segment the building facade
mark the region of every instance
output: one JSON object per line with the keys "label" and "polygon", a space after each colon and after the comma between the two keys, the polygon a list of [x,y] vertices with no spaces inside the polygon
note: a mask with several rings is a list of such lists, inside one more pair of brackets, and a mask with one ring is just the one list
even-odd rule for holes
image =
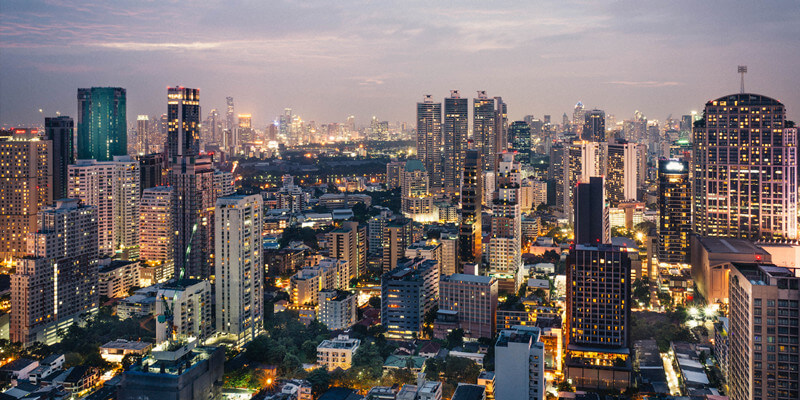
{"label": "building facade", "polygon": [[403,259],[398,262],[396,268],[384,274],[381,279],[381,324],[387,328],[386,336],[392,338],[411,339],[421,333],[423,320],[426,313],[434,307],[439,293],[439,270],[437,261],[419,258],[415,259]]}
{"label": "building facade", "polygon": [[93,159],[99,161],[111,161],[114,156],[122,156],[127,155],[126,89],[116,87],[93,87],[78,89],[78,108],[77,159]]}
{"label": "building facade", "polygon": [[658,178],[659,186],[658,199],[659,213],[658,236],[658,258],[659,262],[678,263],[686,263],[688,259],[690,246],[689,237],[691,229],[691,182],[689,178],[689,168],[686,162],[674,160],[659,160]]}
{"label": "building facade", "polygon": [[448,276],[442,276],[440,281],[438,309],[457,312],[459,328],[464,330],[465,337],[474,338],[494,338],[497,310],[498,283],[496,279],[492,277],[460,274],[453,274]]}
{"label": "building facade", "polygon": [[511,329],[501,331],[495,345],[495,367],[494,398],[498,400],[512,400],[519,399],[540,400],[544,399],[545,391],[545,381],[544,372],[545,356],[544,345],[540,339],[541,332],[539,328],[527,326],[515,326]]}

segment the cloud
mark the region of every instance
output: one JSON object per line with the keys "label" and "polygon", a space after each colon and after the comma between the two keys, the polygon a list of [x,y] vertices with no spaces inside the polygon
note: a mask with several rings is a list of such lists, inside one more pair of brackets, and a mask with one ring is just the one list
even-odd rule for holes
{"label": "cloud", "polygon": [[605,83],[609,84],[633,87],[651,88],[660,87],[678,86],[683,84],[681,82],[671,81],[611,81]]}
{"label": "cloud", "polygon": [[201,42],[173,43],[169,42],[161,43],[135,42],[112,42],[90,43],[89,46],[99,47],[123,50],[138,51],[171,50],[179,49],[182,50],[203,50],[219,48],[230,42],[224,42],[218,41],[216,42]]}

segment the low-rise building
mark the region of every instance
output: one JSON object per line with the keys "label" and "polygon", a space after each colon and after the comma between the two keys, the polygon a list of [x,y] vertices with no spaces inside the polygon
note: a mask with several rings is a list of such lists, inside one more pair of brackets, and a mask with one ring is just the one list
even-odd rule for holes
{"label": "low-rise building", "polygon": [[352,364],[352,357],[362,342],[359,339],[351,338],[347,335],[340,335],[335,339],[325,340],[317,346],[317,363],[325,367],[331,371],[339,368],[346,370],[350,368]]}
{"label": "low-rise building", "polygon": [[117,363],[121,363],[125,356],[130,354],[142,356],[146,354],[152,348],[153,344],[148,342],[136,341],[130,341],[122,339],[117,339],[99,347],[101,357],[108,362]]}
{"label": "low-rise building", "polygon": [[106,296],[110,298],[122,298],[128,296],[130,289],[139,285],[140,279],[140,267],[138,261],[113,260],[109,260],[104,266],[102,261],[98,273],[98,291],[101,296]]}
{"label": "low-rise building", "polygon": [[318,301],[319,305],[317,315],[317,319],[331,330],[341,330],[346,329],[353,325],[357,322],[357,297],[354,293],[338,290],[324,290],[319,292]]}

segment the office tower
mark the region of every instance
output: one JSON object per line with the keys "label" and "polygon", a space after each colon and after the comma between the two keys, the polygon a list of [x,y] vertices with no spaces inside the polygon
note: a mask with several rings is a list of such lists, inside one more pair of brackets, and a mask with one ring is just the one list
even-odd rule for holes
{"label": "office tower", "polygon": [[784,105],[773,99],[760,95],[743,93],[723,97],[706,103],[704,119],[694,124],[694,202],[693,231],[703,236],[720,236],[745,238],[753,240],[797,239],[797,128],[787,128]]}
{"label": "office tower", "polygon": [[409,259],[403,258],[398,261],[397,266],[390,271],[383,274],[381,278],[381,324],[387,328],[386,334],[387,338],[406,339],[413,339],[421,333],[425,314],[435,306],[439,293],[439,267],[436,261],[419,258],[415,259]]}
{"label": "office tower", "polygon": [[481,179],[483,165],[479,151],[475,150],[467,150],[465,156],[464,169],[461,190],[461,223],[459,229],[459,242],[460,258],[462,263],[477,263],[481,261],[482,247],[482,201],[483,197]]}
{"label": "office tower", "polygon": [[367,248],[366,227],[354,221],[344,221],[340,227],[328,233],[327,238],[330,257],[347,261],[351,271],[348,273],[349,279],[355,278],[366,272],[366,252]]}
{"label": "office tower", "polygon": [[238,137],[241,142],[250,142],[255,139],[252,128],[252,118],[251,114],[238,114]]}
{"label": "office tower", "polygon": [[213,182],[214,194],[215,198],[217,198],[232,195],[236,192],[235,183],[235,177],[232,172],[224,171],[217,169],[215,169],[213,173]]}
{"label": "office tower", "polygon": [[433,99],[431,95],[426,95],[424,101],[417,104],[417,155],[424,165],[430,176],[430,182],[431,192],[440,193],[443,189],[443,181],[442,150],[444,142],[442,135],[442,116],[441,103],[434,103]]}
{"label": "office tower", "polygon": [[524,121],[513,121],[509,127],[509,140],[511,143],[512,149],[517,152],[524,155],[523,159],[527,162],[529,161],[529,154],[531,153],[532,147],[531,124]]}
{"label": "office tower", "polygon": [[263,206],[261,195],[236,195],[219,198],[216,202],[215,219],[215,283],[216,305],[216,332],[236,337],[237,346],[241,347],[255,338],[262,331],[264,314],[262,246]]}
{"label": "office tower", "polygon": [[136,131],[137,147],[139,154],[150,154],[150,131],[151,129],[149,117],[148,115],[137,115],[137,127]]}
{"label": "office tower", "polygon": [[445,189],[446,194],[451,197],[459,195],[461,184],[461,177],[463,169],[468,133],[468,123],[469,117],[468,100],[465,98],[461,98],[458,90],[451,90],[451,96],[444,99],[444,152],[443,157]]}
{"label": "office tower", "polygon": [[727,382],[730,388],[728,394],[732,400],[759,399],[800,399],[798,369],[798,340],[798,303],[800,299],[800,280],[791,269],[770,264],[748,263],[733,263],[730,270],[730,304],[728,317],[730,327]]}
{"label": "office tower", "polygon": [[574,217],[575,189],[578,183],[588,183],[591,177],[597,177],[606,175],[606,155],[608,150],[607,143],[601,142],[576,141],[566,149],[564,173],[564,190],[565,212],[567,212],[570,220],[574,222]]}
{"label": "office tower", "polygon": [[69,166],[69,197],[81,199],[85,204],[97,206],[98,230],[98,247],[100,255],[110,257],[116,253],[122,253],[125,259],[138,259],[140,184],[139,162],[128,156],[115,156],[112,161],[80,160],[75,164]]}
{"label": "office tower", "polygon": [[150,154],[146,154],[138,157],[140,173],[140,190],[144,190],[150,188],[160,186],[163,184],[164,170],[164,159],[162,153],[154,153]]}
{"label": "office tower", "polygon": [[226,122],[225,129],[231,131],[235,130],[234,115],[234,101],[233,97],[226,97]]}
{"label": "office tower", "polygon": [[465,337],[477,339],[482,337],[489,338],[494,337],[496,321],[498,290],[498,282],[494,277],[459,274],[441,275],[438,306],[439,311],[446,310],[456,314],[459,328],[463,330]]}
{"label": "office tower", "polygon": [[432,179],[430,175],[421,161],[412,159],[406,162],[405,169],[403,173],[401,197],[401,209],[404,215],[418,222],[429,222],[438,220],[438,215],[434,207],[434,200],[429,183]]}
{"label": "office tower", "polygon": [[553,182],[555,198],[553,204],[557,209],[569,213],[569,199],[570,189],[566,180],[569,163],[569,153],[568,149],[564,144],[559,142],[553,145],[550,149],[550,164],[548,168],[548,180]]}
{"label": "office tower", "polygon": [[452,232],[442,232],[440,236],[439,242],[441,246],[441,250],[442,256],[440,260],[440,273],[447,275],[451,275],[460,270],[459,265],[459,259],[460,255],[459,250],[459,234]]}
{"label": "office tower", "polygon": [[77,159],[94,159],[100,161],[109,161],[115,156],[127,155],[126,89],[114,87],[93,87],[78,89],[78,119],[77,152]]}
{"label": "office tower", "polygon": [[52,150],[52,142],[48,140],[31,139],[29,140],[10,137],[0,141],[0,174],[0,231],[0,257],[7,259],[26,254],[27,245],[26,240],[29,232],[35,232],[37,228],[37,215],[42,207],[49,205],[53,201]]}
{"label": "office tower", "polygon": [[221,143],[222,123],[219,113],[216,109],[212,109],[209,113],[203,125],[203,136],[201,139],[202,142],[209,143],[213,143],[217,144]]}
{"label": "office tower", "polygon": [[38,229],[28,235],[27,256],[16,259],[16,271],[11,277],[11,305],[10,336],[12,341],[28,345],[36,341],[50,345],[60,340],[59,331],[68,328],[72,323],[81,321],[85,313],[94,311],[98,306],[98,269],[97,210],[96,206],[82,205],[78,199],[61,199],[52,207],[44,208],[38,212]]}
{"label": "office tower", "polygon": [[629,386],[631,372],[630,347],[630,306],[631,284],[630,280],[631,260],[624,248],[605,244],[593,245],[576,244],[571,250],[567,258],[566,326],[567,338],[566,376],[577,388],[608,389],[623,389]]}
{"label": "office tower", "polygon": [[291,131],[291,127],[293,119],[292,112],[292,108],[285,108],[284,112],[279,118],[279,132],[281,137],[280,139],[285,143],[289,138]]}
{"label": "office tower", "polygon": [[387,165],[386,182],[387,190],[391,190],[402,187],[402,181],[404,170],[405,172],[406,161],[390,161]]}
{"label": "office tower", "polygon": [[607,156],[606,179],[605,183],[606,187],[607,199],[611,207],[617,207],[621,202],[638,200],[638,189],[640,185],[640,179],[643,181],[646,174],[646,166],[639,162],[647,157],[640,153],[646,152],[644,145],[629,143],[622,141],[613,142],[608,144]]}
{"label": "office tower", "polygon": [[209,280],[177,279],[161,285],[157,292],[156,298],[160,300],[155,302],[156,328],[156,344],[161,343],[167,340],[175,339],[180,340],[195,337],[202,341],[210,336],[215,331],[212,322],[212,288]]}
{"label": "office tower", "polygon": [[585,120],[585,108],[583,104],[579,101],[575,106],[573,112],[572,123],[574,127],[573,133],[578,137],[583,138],[583,134],[582,133]]}
{"label": "office tower", "polygon": [[496,116],[494,99],[488,98],[485,91],[478,91],[478,97],[473,100],[473,138],[480,155],[483,164],[479,170],[494,170],[494,160],[497,153],[495,128],[496,128],[495,120]]}
{"label": "office tower", "polygon": [[346,330],[358,322],[357,316],[358,310],[357,295],[350,292],[339,290],[321,290],[318,295],[318,302],[319,306],[317,314],[317,319],[331,330]]}
{"label": "office tower", "polygon": [[602,177],[591,177],[589,183],[579,183],[576,188],[575,199],[575,220],[574,225],[575,243],[580,244],[590,244],[594,245],[604,243],[610,243],[610,229],[608,215],[608,210],[605,203],[605,197]]}
{"label": "office tower", "polygon": [[395,268],[397,261],[403,257],[408,246],[415,242],[412,221],[406,218],[398,218],[388,222],[385,226],[383,231],[382,254],[382,271],[389,271]]}
{"label": "office tower", "polygon": [[693,126],[693,120],[692,115],[682,115],[679,127],[680,131],[680,135],[679,139],[682,139],[691,141],[691,134]]}
{"label": "office tower", "polygon": [[53,118],[45,118],[45,129],[46,133],[45,138],[52,142],[52,163],[53,199],[58,199],[67,197],[68,189],[68,165],[75,163],[74,152],[74,137],[73,133],[74,123],[71,117],[64,116],[60,116]]}
{"label": "office tower", "polygon": [[519,399],[544,400],[545,388],[544,372],[545,356],[544,345],[541,340],[542,333],[538,327],[524,326],[518,325],[509,330],[503,330],[499,335],[495,347],[495,371],[494,398],[498,400],[514,400]]}
{"label": "office tower", "polygon": [[175,252],[174,243],[175,239],[173,214],[174,188],[170,186],[160,186],[146,189],[142,193],[140,208],[140,234],[139,238],[142,267],[149,269],[148,274],[153,282],[163,282],[174,277],[174,266]]}
{"label": "office tower", "polygon": [[691,229],[691,183],[689,179],[689,170],[688,163],[682,161],[661,159],[658,165],[658,205],[659,209],[658,244],[658,258],[659,262],[678,263],[687,263],[690,245],[689,236]]}
{"label": "office tower", "polygon": [[167,149],[167,158],[172,162],[173,158],[179,156],[196,157],[199,153],[199,133],[200,120],[199,89],[195,89],[180,87],[170,87],[168,90],[168,126]]}
{"label": "office tower", "polygon": [[[583,128],[581,136],[580,136],[582,140],[598,142],[606,141],[605,126],[605,114],[604,110],[595,109],[585,112],[583,121]],[[575,121],[576,125],[581,122]]]}

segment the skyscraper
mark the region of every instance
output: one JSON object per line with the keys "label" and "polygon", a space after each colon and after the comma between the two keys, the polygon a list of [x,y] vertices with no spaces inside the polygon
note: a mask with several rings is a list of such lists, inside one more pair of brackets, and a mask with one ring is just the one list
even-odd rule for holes
{"label": "skyscraper", "polygon": [[403,173],[401,195],[401,209],[404,215],[418,222],[438,220],[438,215],[434,209],[434,199],[431,194],[429,182],[432,178],[421,161],[412,159],[407,161]]}
{"label": "skyscraper", "polygon": [[603,243],[610,243],[610,229],[608,215],[608,211],[605,202],[605,197],[602,177],[591,177],[588,183],[580,183],[576,186],[575,195],[575,220],[574,225],[575,243],[580,244],[588,244],[595,245]]}
{"label": "skyscraper", "polygon": [[580,101],[574,106],[573,114],[572,123],[574,127],[574,132],[578,137],[582,138],[583,136],[582,132],[585,120],[585,108],[582,102]]}
{"label": "skyscraper", "polygon": [[252,128],[252,114],[238,114],[238,137],[239,141],[244,142],[249,142],[255,139]]}
{"label": "skyscraper", "polygon": [[527,400],[541,400],[545,398],[546,383],[544,376],[545,353],[544,344],[541,340],[542,333],[539,327],[523,326],[519,325],[510,330],[503,330],[498,336],[495,346],[495,390],[494,395],[497,400],[510,400],[514,399]]}
{"label": "skyscraper", "polygon": [[237,346],[242,346],[255,338],[263,329],[263,279],[262,244],[263,208],[261,195],[256,195],[235,195],[217,199],[215,214],[215,276],[216,310],[216,331],[236,337]]}
{"label": "skyscraper", "polygon": [[433,99],[431,95],[426,95],[424,101],[417,104],[417,153],[419,158],[423,163],[430,178],[430,190],[434,193],[440,193],[443,189],[443,178],[442,152],[443,148],[442,127],[442,116],[441,103],[434,103]]}
{"label": "skyscraper", "polygon": [[800,399],[798,368],[800,368],[798,357],[798,313],[800,298],[800,280],[791,269],[768,264],[744,263],[731,263],[729,281],[730,285],[728,371],[727,382],[730,388],[728,394],[732,400],[766,399]]}
{"label": "skyscraper", "polygon": [[99,162],[92,160],[78,160],[77,164],[69,165],[69,197],[81,199],[84,204],[96,206],[98,222],[98,250],[100,255],[109,257],[118,252],[127,252],[127,258],[138,259],[140,183],[139,163],[128,156],[115,156],[113,161]]}
{"label": "skyscraper", "polygon": [[694,128],[694,200],[693,231],[703,236],[720,236],[745,238],[753,240],[797,239],[797,129],[787,127],[784,105],[774,99],[761,95],[742,93],[722,97],[706,103],[703,120],[696,122]]}
{"label": "skyscraper", "polygon": [[523,161],[528,162],[530,152],[531,154],[532,148],[531,125],[524,121],[513,121],[509,127],[509,139],[513,150],[521,154],[524,154]]}
{"label": "skyscraper", "polygon": [[661,159],[659,163],[658,176],[659,187],[658,194],[659,218],[658,235],[658,258],[659,262],[684,263],[688,261],[689,249],[689,236],[691,229],[691,183],[689,179],[689,170],[688,163],[682,161]]}
{"label": "skyscraper", "polygon": [[234,121],[234,101],[233,97],[226,97],[226,122],[225,129],[231,131],[235,128]]}
{"label": "skyscraper", "polygon": [[638,188],[646,173],[646,168],[640,161],[646,158],[645,154],[646,150],[643,144],[629,143],[622,141],[607,144],[606,173],[606,178],[605,183],[608,201],[611,207],[616,207],[622,202],[634,200],[638,200]]}
{"label": "skyscraper", "polygon": [[476,145],[476,149],[480,152],[481,158],[483,164],[479,172],[486,170],[494,170],[495,160],[498,151],[496,145],[497,139],[495,130],[496,128],[496,121],[495,100],[488,97],[485,91],[478,91],[478,97],[473,100],[473,138]]}
{"label": "skyscraper", "polygon": [[94,87],[78,89],[78,120],[77,159],[94,159],[100,161],[110,161],[115,156],[127,155],[126,89],[117,87]]}
{"label": "skyscraper", "polygon": [[28,232],[35,232],[37,228],[37,215],[41,208],[51,204],[53,195],[52,178],[52,142],[48,140],[30,139],[18,139],[11,137],[0,141],[0,174],[1,183],[0,188],[0,256],[5,259],[26,254]]}
{"label": "skyscraper", "polygon": [[45,118],[45,123],[46,139],[52,141],[52,161],[53,199],[58,199],[67,197],[68,187],[68,165],[75,163],[74,152],[74,123],[71,117],[65,116],[60,116],[53,118]]}
{"label": "skyscraper", "polygon": [[196,157],[199,153],[199,135],[200,119],[199,89],[195,89],[180,87],[170,87],[168,90],[168,117],[167,156],[171,163],[173,158],[179,156]]}
{"label": "skyscraper", "polygon": [[175,239],[174,228],[173,203],[174,199],[173,186],[160,186],[146,189],[142,192],[140,211],[140,259],[142,263],[142,268],[148,270],[145,275],[149,275],[152,283],[162,282],[172,278],[174,274],[174,266],[175,252],[174,243]]}
{"label": "skyscraper", "polygon": [[481,261],[482,247],[482,196],[483,198],[481,179],[483,165],[480,152],[476,150],[467,150],[465,157],[464,169],[461,190],[461,222],[459,230],[459,240],[460,258],[462,263],[477,263]]}
{"label": "skyscraper", "polygon": [[150,154],[150,139],[152,129],[151,122],[148,115],[137,115],[137,126],[136,135],[140,154]]}
{"label": "skyscraper", "polygon": [[465,98],[461,98],[458,90],[451,90],[451,96],[444,99],[444,170],[445,192],[451,196],[458,196],[461,184],[461,175],[463,171],[465,153],[467,144],[469,111],[468,106],[468,100]]}
{"label": "skyscraper", "polygon": [[565,329],[567,341],[566,375],[577,388],[606,389],[623,389],[629,386],[632,366],[630,355],[630,306],[631,284],[630,280],[631,260],[624,248],[604,244],[594,245],[577,244],[570,249],[566,264],[567,284]]}
{"label": "skyscraper", "polygon": [[359,226],[359,223],[354,221],[344,221],[340,227],[332,231],[327,234],[328,246],[330,250],[330,257],[347,261],[350,269],[349,275],[349,279],[355,278],[366,272],[366,252],[367,248],[366,231],[365,225]]}
{"label": "skyscraper", "polygon": [[98,281],[97,222],[96,207],[80,204],[79,199],[61,199],[52,207],[42,209],[38,214],[39,228],[29,235],[27,251],[29,255],[16,260],[16,271],[11,278],[12,287],[10,333],[12,341],[30,344],[37,341],[47,345],[60,341],[59,332],[75,322],[81,321],[82,314],[98,308]]}
{"label": "skyscraper", "polygon": [[[605,128],[605,114],[604,110],[594,109],[584,113],[584,122],[581,137],[582,140],[601,142],[606,141]],[[577,121],[574,123],[578,124],[580,122]]]}

